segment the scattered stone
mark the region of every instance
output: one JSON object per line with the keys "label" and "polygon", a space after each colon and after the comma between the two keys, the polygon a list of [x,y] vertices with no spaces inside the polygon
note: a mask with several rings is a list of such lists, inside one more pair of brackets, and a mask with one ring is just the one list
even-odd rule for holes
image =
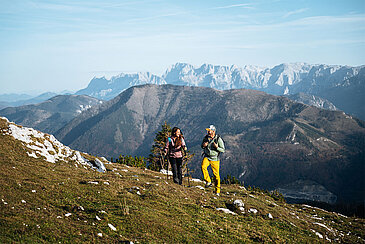
{"label": "scattered stone", "polygon": [[25,200],[21,200],[22,203],[26,203],[26,201]]}
{"label": "scattered stone", "polygon": [[199,179],[192,178],[190,181],[195,182],[203,183],[203,181]]}
{"label": "scattered stone", "polygon": [[238,207],[244,207],[244,204],[242,200],[238,199],[234,201],[233,204]]}
{"label": "scattered stone", "polygon": [[108,223],[108,226],[114,231],[116,231],[116,229],[112,224]]}
{"label": "scattered stone", "polygon": [[105,185],[110,185],[110,183],[108,182],[104,182]]}
{"label": "scattered stone", "polygon": [[92,184],[96,184],[96,185],[100,183],[95,181],[90,181],[87,183]]}
{"label": "scattered stone", "polygon": [[244,204],[242,200],[238,199],[234,201],[233,204],[237,210],[238,209],[241,213],[245,213]]}
{"label": "scattered stone", "polygon": [[205,188],[201,186],[196,186],[194,187],[202,190],[205,190]]}
{"label": "scattered stone", "polygon": [[319,238],[323,239],[323,235],[318,232],[316,232],[316,231],[311,229],[312,232],[316,234]]}
{"label": "scattered stone", "polygon": [[103,233],[101,233],[96,234],[100,237],[104,236],[101,234]]}
{"label": "scattered stone", "polygon": [[106,169],[103,163],[97,158],[95,158],[95,160],[88,161],[90,162],[88,163],[92,166],[91,167],[98,169],[96,170],[103,173],[106,172]]}
{"label": "scattered stone", "polygon": [[168,171],[165,169],[161,169],[160,172],[161,173],[165,175],[168,174],[169,175],[173,175],[172,171]]}
{"label": "scattered stone", "polygon": [[99,221],[102,219],[96,215],[96,219]]}
{"label": "scattered stone", "polygon": [[65,213],[65,217],[68,217],[72,215],[71,213],[67,213],[66,215]]}
{"label": "scattered stone", "polygon": [[228,214],[237,215],[236,213],[228,209],[224,208],[218,208],[215,210],[221,211]]}
{"label": "scattered stone", "polygon": [[250,207],[249,212],[252,213],[257,214],[258,212],[258,210],[251,208]]}
{"label": "scattered stone", "polygon": [[84,208],[81,206],[79,206],[79,209],[83,211],[84,211]]}
{"label": "scattered stone", "polygon": [[340,216],[345,218],[349,218],[348,217],[342,214],[338,213],[336,213]]}
{"label": "scattered stone", "polygon": [[273,219],[273,215],[272,217],[271,213],[268,213],[267,217],[270,219]]}
{"label": "scattered stone", "polygon": [[37,190],[32,190],[32,193],[35,193],[36,191]]}
{"label": "scattered stone", "polygon": [[268,200],[265,201],[268,202],[270,204],[274,206],[279,206],[277,204]]}

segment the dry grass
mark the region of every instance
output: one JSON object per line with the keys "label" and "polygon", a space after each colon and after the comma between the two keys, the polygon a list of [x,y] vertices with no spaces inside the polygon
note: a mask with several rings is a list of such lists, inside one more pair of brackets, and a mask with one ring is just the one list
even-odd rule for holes
{"label": "dry grass", "polygon": [[[221,197],[214,197],[211,188],[204,190],[193,187],[175,185],[162,174],[148,170],[117,164],[107,164],[107,173],[100,173],[71,162],[59,162],[54,164],[27,156],[26,150],[19,141],[14,140],[11,136],[0,135],[0,186],[1,190],[0,215],[0,243],[22,242],[26,243],[61,242],[79,243],[84,242],[95,243],[99,242],[112,243],[123,241],[132,241],[136,243],[241,243],[245,242],[288,243],[320,243],[328,239],[340,242],[363,243],[365,238],[364,229],[365,221],[361,219],[348,218],[321,210],[299,205],[291,205],[276,201],[268,195],[258,191],[249,192],[234,185],[223,185]],[[241,199],[245,204],[246,214],[228,214],[215,210],[219,208],[231,208],[235,199]],[[250,208],[258,209],[258,214],[247,213]],[[8,125],[0,119],[0,126],[3,130]],[[267,217],[268,213],[272,214],[273,220]],[[319,238],[315,232],[322,235],[323,239]],[[117,228],[113,231],[109,224]]]}

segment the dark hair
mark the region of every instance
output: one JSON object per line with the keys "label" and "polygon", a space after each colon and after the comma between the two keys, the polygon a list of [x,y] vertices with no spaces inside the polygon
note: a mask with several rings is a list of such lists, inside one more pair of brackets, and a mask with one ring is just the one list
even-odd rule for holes
{"label": "dark hair", "polygon": [[[182,134],[181,129],[177,127],[173,127],[172,131],[171,132],[171,136],[175,137],[175,144],[176,148],[177,146],[181,146],[182,144],[182,138],[183,138]],[[177,130],[180,130],[181,135],[178,138],[176,134]]]}

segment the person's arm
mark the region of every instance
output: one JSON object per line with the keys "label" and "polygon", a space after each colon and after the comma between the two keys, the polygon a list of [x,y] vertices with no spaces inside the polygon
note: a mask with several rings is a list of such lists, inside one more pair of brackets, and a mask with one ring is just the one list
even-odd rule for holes
{"label": "person's arm", "polygon": [[164,154],[166,155],[168,151],[169,145],[169,140],[167,137],[167,139],[164,150]]}
{"label": "person's arm", "polygon": [[203,148],[207,147],[208,143],[208,141],[206,137],[205,136],[202,142],[201,147],[202,148]]}
{"label": "person's arm", "polygon": [[219,152],[224,153],[225,149],[224,143],[222,139],[219,137],[218,140],[218,147],[215,149]]}
{"label": "person's arm", "polygon": [[186,152],[187,150],[187,148],[184,138],[182,138],[182,147]]}

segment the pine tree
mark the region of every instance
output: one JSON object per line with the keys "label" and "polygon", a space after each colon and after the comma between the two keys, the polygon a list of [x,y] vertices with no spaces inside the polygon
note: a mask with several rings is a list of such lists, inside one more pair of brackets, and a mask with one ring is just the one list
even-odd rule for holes
{"label": "pine tree", "polygon": [[164,148],[166,144],[167,139],[170,135],[172,130],[170,125],[165,121],[163,125],[162,126],[162,130],[158,131],[154,140],[154,143],[151,149],[151,153],[148,158],[148,162],[149,162],[148,168],[152,170],[159,171],[164,168],[166,168],[167,160],[164,156],[163,154]]}

